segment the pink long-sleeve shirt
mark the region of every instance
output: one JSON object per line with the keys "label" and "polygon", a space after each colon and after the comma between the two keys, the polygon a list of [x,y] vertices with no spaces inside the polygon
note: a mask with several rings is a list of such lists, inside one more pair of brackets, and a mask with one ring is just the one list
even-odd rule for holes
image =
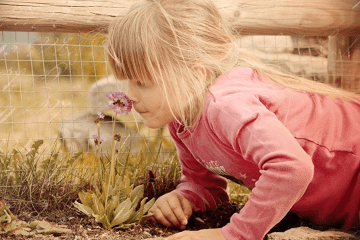
{"label": "pink long-sleeve shirt", "polygon": [[196,127],[185,131],[177,121],[169,122],[168,127],[176,144],[182,168],[181,182],[174,192],[183,196],[193,204],[193,210],[215,209],[217,204],[228,199],[225,177],[253,189],[245,206],[240,212],[233,215],[230,222],[221,230],[228,240],[239,239],[261,240],[270,229],[290,211],[305,219],[322,224],[341,224],[344,229],[357,225],[359,219],[360,185],[360,103],[336,101],[328,97],[292,90],[274,83],[252,69],[236,68],[220,77],[208,92],[203,112]]}

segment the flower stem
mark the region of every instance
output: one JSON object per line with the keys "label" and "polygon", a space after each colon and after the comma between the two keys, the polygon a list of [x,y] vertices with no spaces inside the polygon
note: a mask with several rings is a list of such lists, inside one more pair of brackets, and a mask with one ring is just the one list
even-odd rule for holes
{"label": "flower stem", "polygon": [[101,140],[100,135],[101,137],[100,132],[101,134],[100,130],[100,126],[98,124],[98,138],[97,151],[98,165],[99,163],[98,170],[98,175],[99,173],[98,178],[99,182],[102,182],[102,173],[101,171],[102,167],[102,163],[100,157],[100,142]]}
{"label": "flower stem", "polygon": [[115,114],[113,122],[112,140],[111,145],[112,150],[111,157],[111,161],[109,178],[107,188],[105,203],[105,211],[107,210],[108,200],[108,199],[110,192],[110,186],[112,187],[114,186],[114,182],[115,176],[114,177],[115,171],[115,149],[116,143],[114,139],[115,134],[115,130],[117,114],[115,111]]}
{"label": "flower stem", "polygon": [[113,123],[112,140],[112,145],[111,143],[112,148],[111,163],[110,169],[110,173],[109,184],[110,182],[112,187],[113,186],[115,177],[115,157],[116,143],[114,139],[115,133],[115,129],[116,123],[117,113],[115,113],[114,121]]}

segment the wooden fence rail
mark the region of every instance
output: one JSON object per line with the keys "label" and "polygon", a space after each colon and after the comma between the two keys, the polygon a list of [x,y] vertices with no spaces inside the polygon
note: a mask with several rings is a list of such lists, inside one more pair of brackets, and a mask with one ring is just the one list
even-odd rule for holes
{"label": "wooden fence rail", "polygon": [[[223,14],[240,35],[279,35],[302,36],[329,36],[328,75],[328,82],[337,86],[340,81],[342,88],[355,89],[360,93],[360,0],[311,0],[307,1],[283,0],[213,0]],[[56,32],[97,32],[106,33],[109,22],[117,16],[123,15],[137,0],[30,0],[0,0],[0,31]]]}
{"label": "wooden fence rail", "polygon": [[[317,0],[305,1],[283,0],[214,0],[215,3],[228,19],[232,25],[239,33],[249,35],[273,35],[322,36],[347,35],[360,35],[360,7],[359,0]],[[31,0],[0,0],[0,31],[58,32],[105,32],[109,23],[114,17],[123,15],[136,0]]]}

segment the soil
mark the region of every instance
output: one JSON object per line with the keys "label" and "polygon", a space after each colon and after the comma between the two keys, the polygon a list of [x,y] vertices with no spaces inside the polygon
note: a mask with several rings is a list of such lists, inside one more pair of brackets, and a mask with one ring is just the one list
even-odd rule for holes
{"label": "soil", "polygon": [[[117,239],[136,240],[158,238],[169,236],[180,231],[179,230],[166,228],[161,225],[147,222],[142,225],[136,225],[132,228],[125,230],[106,230],[91,217],[86,216],[73,207],[67,209],[63,209],[47,210],[41,213],[24,211],[17,213],[14,212],[18,219],[28,222],[36,220],[45,220],[56,226],[66,227],[71,230],[71,233],[65,234],[47,234],[46,236],[32,237],[17,236],[0,234],[0,239],[72,239],[76,240],[89,239],[109,239],[107,240]],[[221,204],[216,211],[209,211],[204,213],[200,212],[194,212],[188,222],[187,230],[197,230],[209,228],[219,228],[225,226],[230,220],[232,214],[239,211],[243,205],[234,203]],[[289,214],[277,225],[269,232],[282,232],[294,227],[309,225],[294,215]],[[321,226],[310,226],[313,228],[321,229]]]}
{"label": "soil", "polygon": [[[48,234],[42,237],[30,237],[0,234],[0,239],[79,239],[117,239],[136,240],[169,236],[180,231],[176,229],[170,229],[158,224],[147,222],[142,225],[138,224],[132,228],[124,230],[113,230],[109,231],[96,222],[93,217],[89,217],[80,212],[75,207],[70,207],[67,209],[48,209],[40,213],[35,211],[31,212],[25,210],[24,208],[22,212],[13,212],[17,217],[17,218],[26,222],[31,222],[37,220],[44,220],[56,226],[65,227],[71,230],[71,233],[67,234]],[[218,207],[217,211],[203,213],[199,212],[195,212],[188,222],[187,230],[198,230],[208,228],[222,227],[228,223],[231,215],[235,212],[240,210],[242,206],[237,204],[223,204]]]}

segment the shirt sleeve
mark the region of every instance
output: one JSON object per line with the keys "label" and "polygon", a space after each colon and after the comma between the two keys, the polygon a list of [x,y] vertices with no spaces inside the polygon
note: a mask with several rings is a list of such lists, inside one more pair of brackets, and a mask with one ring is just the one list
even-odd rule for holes
{"label": "shirt sleeve", "polygon": [[180,159],[182,173],[181,182],[173,192],[182,196],[191,202],[194,211],[215,210],[218,203],[228,201],[228,196],[226,190],[227,183],[224,178],[210,171],[200,164],[177,136],[175,127],[170,124],[168,126],[172,137],[176,145],[179,161]]}
{"label": "shirt sleeve", "polygon": [[273,112],[269,111],[261,101],[255,95],[243,93],[222,98],[219,102],[214,100],[209,108],[209,121],[220,140],[232,145],[233,149],[243,156],[245,160],[257,164],[261,175],[248,198],[248,202],[240,212],[233,215],[230,221],[222,230],[224,235],[228,240],[242,239],[261,240],[269,230],[283,218],[292,207],[302,196],[313,177],[314,167],[311,158],[302,148],[288,130]]}

